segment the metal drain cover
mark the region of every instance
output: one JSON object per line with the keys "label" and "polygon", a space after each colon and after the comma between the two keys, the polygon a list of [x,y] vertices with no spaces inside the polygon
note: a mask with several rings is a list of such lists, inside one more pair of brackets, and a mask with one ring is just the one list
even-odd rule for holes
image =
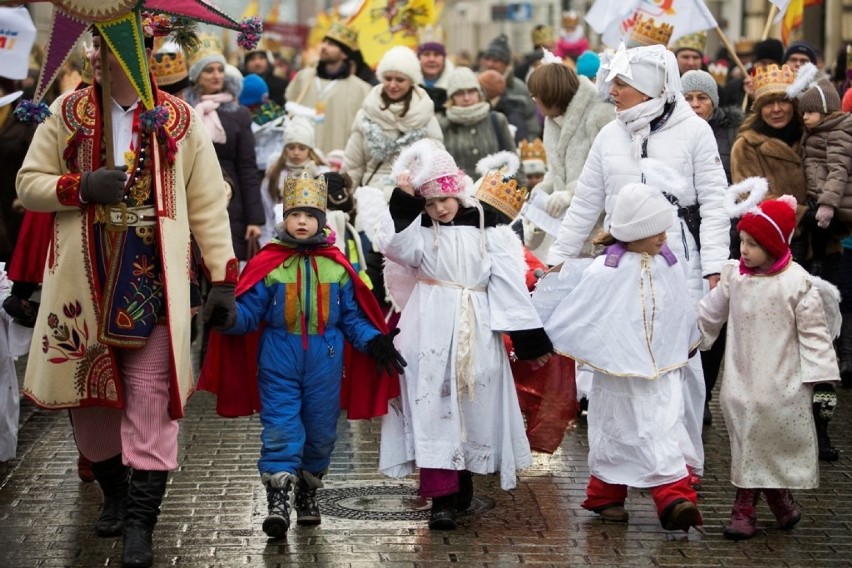
{"label": "metal drain cover", "polygon": [[[423,520],[429,518],[430,504],[429,499],[424,499],[419,496],[416,488],[404,486],[368,486],[331,489],[322,489],[315,494],[322,514],[340,518],[360,520]],[[495,502],[487,497],[474,495],[471,508],[465,511],[465,515],[474,514],[493,508]]]}

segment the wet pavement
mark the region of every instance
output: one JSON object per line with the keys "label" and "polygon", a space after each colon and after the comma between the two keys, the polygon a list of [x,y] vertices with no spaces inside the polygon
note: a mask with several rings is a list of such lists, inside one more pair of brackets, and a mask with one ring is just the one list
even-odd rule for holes
{"label": "wet pavement", "polygon": [[[292,527],[286,541],[269,541],[260,528],[267,503],[256,470],[260,429],[258,417],[226,420],[215,415],[213,396],[201,392],[191,399],[181,430],[180,469],[171,475],[154,541],[156,566],[224,567],[237,566],[318,566],[341,567],[512,566],[522,564],[549,566],[852,566],[852,391],[840,391],[840,401],[831,432],[842,459],[822,464],[820,489],[794,492],[803,510],[802,522],[792,531],[777,530],[764,501],[758,507],[760,531],[751,541],[734,543],[721,537],[735,495],[728,476],[730,457],[727,436],[718,406],[711,402],[716,421],[705,430],[706,468],[700,504],[704,518],[703,532],[669,533],[660,528],[649,493],[632,489],[626,506],[631,516],[628,524],[607,524],[580,507],[587,479],[585,424],[581,419],[554,455],[536,454],[533,465],[521,473],[518,487],[509,493],[500,490],[498,476],[475,476],[474,513],[461,517],[456,531],[434,532],[427,529],[428,504],[416,496],[416,477],[394,481],[377,473],[379,421],[339,422],[339,439],[325,487],[318,492],[323,519],[318,527]],[[7,476],[0,478],[0,567],[63,566],[86,567],[120,565],[121,538],[98,538],[92,529],[101,498],[97,485],[79,482],[76,471],[76,451],[66,413],[40,411],[24,400],[18,457]]]}

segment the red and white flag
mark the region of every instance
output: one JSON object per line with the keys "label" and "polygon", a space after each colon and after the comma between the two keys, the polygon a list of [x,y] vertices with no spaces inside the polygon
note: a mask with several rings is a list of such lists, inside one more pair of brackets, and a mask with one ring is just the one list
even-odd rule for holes
{"label": "red and white flag", "polygon": [[585,18],[594,31],[601,35],[603,43],[615,47],[622,41],[627,39],[637,17],[640,13],[646,18],[654,17],[655,22],[664,22],[673,26],[672,41],[682,36],[714,28],[719,26],[703,0],[596,0]]}

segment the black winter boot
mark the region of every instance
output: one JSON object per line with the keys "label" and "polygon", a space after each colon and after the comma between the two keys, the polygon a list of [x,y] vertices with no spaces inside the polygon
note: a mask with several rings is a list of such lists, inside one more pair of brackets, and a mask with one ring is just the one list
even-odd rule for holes
{"label": "black winter boot", "polygon": [[819,412],[814,412],[814,419],[816,430],[819,453],[819,459],[823,461],[827,461],[831,462],[839,460],[839,453],[832,445],[828,432],[829,421],[819,415]]}
{"label": "black winter boot", "polygon": [[828,433],[828,426],[834,413],[837,402],[837,398],[835,390],[831,383],[818,383],[814,385],[813,398],[813,413],[819,452],[819,459],[825,461],[836,461],[840,458],[837,450],[833,448]]}
{"label": "black winter boot", "polygon": [[839,358],[839,365],[841,381],[844,387],[852,387],[852,313],[844,313],[842,316],[842,322],[841,333],[837,341],[837,350]]}
{"label": "black winter boot", "polygon": [[263,483],[266,487],[268,506],[268,515],[264,521],[262,527],[263,531],[271,538],[279,539],[285,537],[290,525],[290,504],[289,499],[291,490],[300,479],[296,476],[287,472],[281,472],[274,474],[263,473],[261,477]]}
{"label": "black winter boot", "polygon": [[168,475],[168,471],[156,471],[134,470],[131,476],[124,531],[124,546],[122,556],[122,567],[127,568],[148,568],[153,564],[152,542],[152,535],[160,510],[160,506],[165,492]]}
{"label": "black winter boot", "polygon": [[323,487],[322,479],[324,472],[315,475],[302,469],[299,475],[299,479],[294,491],[294,506],[297,516],[297,524],[302,525],[317,525],[321,523],[321,517],[318,505],[316,501],[316,493],[317,489]]}
{"label": "black winter boot", "polygon": [[460,512],[465,511],[471,507],[474,494],[473,474],[469,471],[463,470],[459,472],[459,490],[457,494],[457,510]]}
{"label": "black winter boot", "polygon": [[436,497],[432,497],[432,505],[429,523],[429,528],[433,530],[454,530],[456,526],[457,500],[457,493],[444,496]]}
{"label": "black winter boot", "polygon": [[124,526],[129,483],[129,468],[122,464],[122,454],[118,455],[99,462],[91,462],[91,470],[103,493],[103,502],[100,515],[95,523],[95,532],[102,537],[114,537],[122,534]]}

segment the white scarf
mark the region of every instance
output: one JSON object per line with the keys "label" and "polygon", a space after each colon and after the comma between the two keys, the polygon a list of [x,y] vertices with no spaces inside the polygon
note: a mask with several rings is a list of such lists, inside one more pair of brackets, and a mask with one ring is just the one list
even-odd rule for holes
{"label": "white scarf", "polygon": [[234,100],[233,94],[225,93],[215,93],[217,94],[202,95],[199,102],[194,107],[201,117],[205,128],[210,136],[213,142],[222,144],[226,142],[227,138],[226,133],[221,123],[217,110],[221,104],[227,103]]}
{"label": "white scarf", "polygon": [[483,120],[489,115],[491,108],[490,104],[486,102],[481,102],[465,107],[450,106],[446,108],[446,116],[451,122],[462,125],[468,125],[475,124]]}
{"label": "white scarf", "polygon": [[636,105],[623,111],[616,111],[617,119],[624,125],[631,137],[631,146],[633,157],[638,160],[642,158],[642,148],[644,143],[650,135],[650,123],[656,118],[660,116],[663,112],[666,101],[663,97],[657,97]]}

